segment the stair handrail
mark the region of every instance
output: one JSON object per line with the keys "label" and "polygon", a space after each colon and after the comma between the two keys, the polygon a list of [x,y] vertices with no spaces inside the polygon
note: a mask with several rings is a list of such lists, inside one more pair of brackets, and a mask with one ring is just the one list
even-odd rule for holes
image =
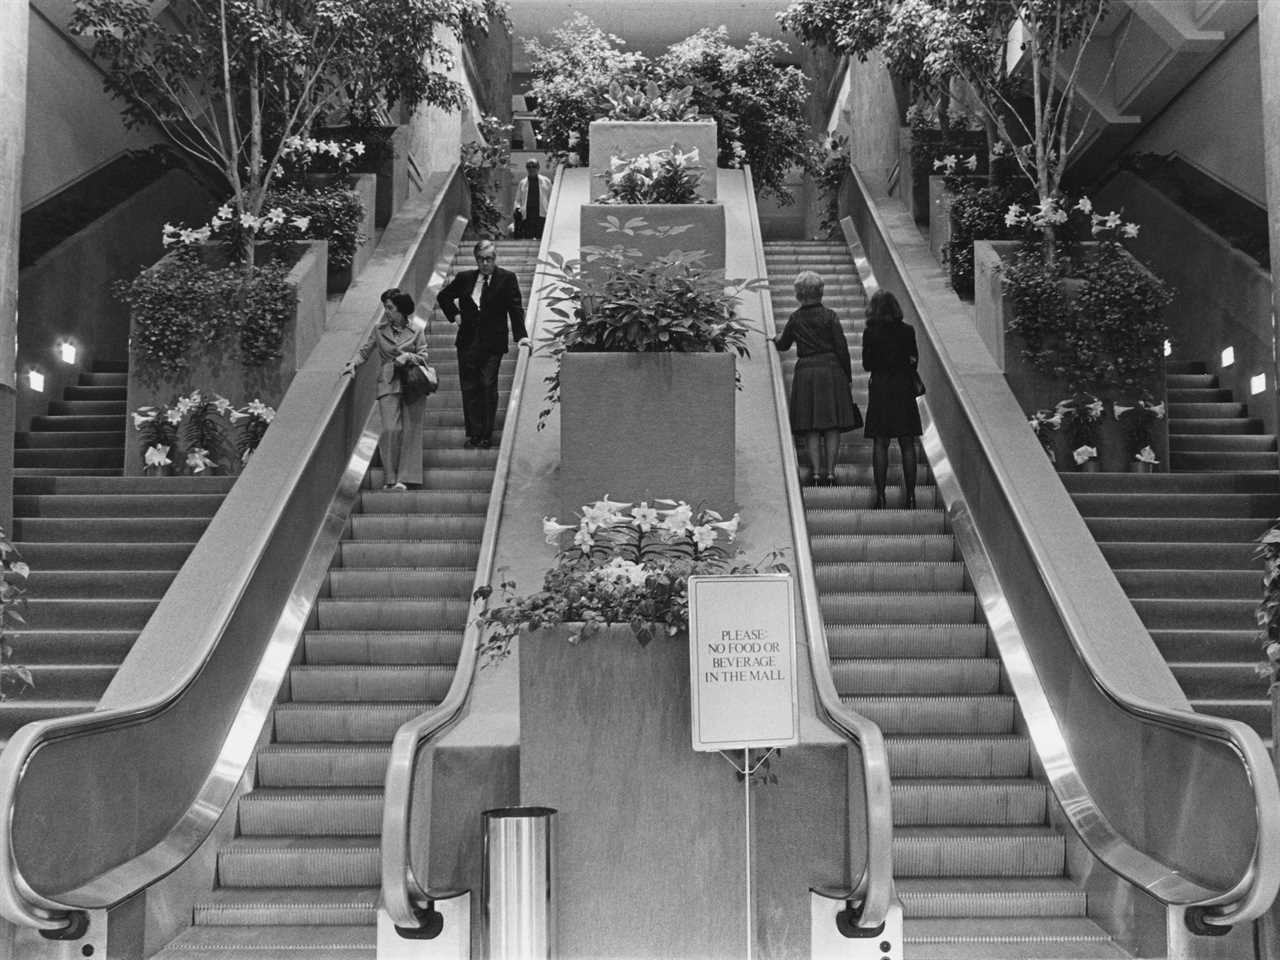
{"label": "stair handrail", "polygon": [[[209,836],[235,793],[258,737],[254,722],[263,720],[273,704],[293,649],[278,634],[302,631],[307,606],[299,604],[298,580],[322,581],[332,552],[320,557],[315,545],[327,537],[335,544],[347,519],[328,497],[293,586],[254,666],[256,671],[241,691],[240,709],[212,759],[210,769],[175,822],[151,846],[60,895],[63,902],[35,891],[16,864],[13,828],[18,789],[36,752],[48,745],[86,733],[129,728],[163,716],[175,707],[208,667],[262,565],[274,536],[287,526],[296,493],[304,487],[316,458],[326,453],[340,458],[334,489],[350,500],[371,457],[377,437],[372,365],[354,378],[340,378],[335,368],[308,365],[297,371],[273,423],[284,425],[275,434],[268,433],[226,500],[250,499],[257,511],[250,525],[235,528],[240,551],[232,555],[217,545],[206,551],[204,535],[189,559],[234,556],[234,576],[219,579],[213,608],[190,633],[207,637],[204,658],[177,666],[159,691],[140,694],[135,702],[71,716],[35,721],[20,728],[0,752],[0,917],[55,939],[78,939],[87,927],[87,909],[109,909],[160,881],[183,865]],[[412,278],[423,240],[446,213],[450,192],[466,191],[460,164],[453,165],[414,227],[414,241],[394,267],[397,276]],[[272,495],[243,488],[247,477],[261,474]],[[318,352],[352,333],[333,329],[322,337]],[[343,453],[334,454],[333,430],[345,430]],[[209,528],[237,523],[219,510]],[[380,316],[380,307],[371,313],[361,343]]]}
{"label": "stair handrail", "polygon": [[[861,902],[856,912],[858,927],[869,932],[883,926],[896,899],[892,859],[892,816],[890,770],[883,735],[878,725],[842,703],[831,673],[829,648],[815,578],[794,441],[787,414],[788,407],[779,353],[770,348],[777,329],[769,296],[762,296],[761,305],[789,518],[795,553],[796,577],[800,593],[811,673],[823,719],[835,731],[859,746],[866,816],[865,823],[866,863],[858,880],[852,880],[848,888],[834,893],[837,898]],[[751,174],[747,166],[748,220],[751,226],[758,275],[767,276],[759,220]],[[855,836],[860,826],[856,821],[854,770],[851,760],[847,768],[848,806],[848,850],[850,871],[858,860]]]}
{"label": "stair handrail", "polygon": [[[1274,765],[1259,734],[1243,722],[1172,707],[1117,688],[1087,644],[1079,642],[1086,632],[1055,573],[1048,546],[1027,527],[1024,512],[1011,510],[1021,538],[1032,556],[1036,573],[1072,642],[1073,649],[1097,689],[1120,710],[1152,724],[1227,744],[1239,759],[1253,790],[1258,829],[1250,865],[1231,888],[1215,893],[1186,879],[1180,870],[1134,847],[1104,816],[1069,751],[1052,758],[1054,766],[1045,771],[1069,823],[1095,857],[1110,869],[1165,904],[1189,909],[1188,923],[1224,927],[1257,919],[1270,909],[1280,891],[1280,787]],[[896,245],[886,241],[884,255],[890,259],[909,299],[918,306],[924,300]],[[869,216],[886,239],[890,232],[860,171],[851,165],[850,174]],[[1000,490],[1016,488],[1002,460],[987,458]],[[851,245],[860,244],[850,216],[840,222]],[[991,443],[981,422],[970,423],[986,451]],[[944,377],[952,380],[956,374],[948,364],[938,365]],[[872,269],[864,256],[860,271]]]}
{"label": "stair handrail", "polygon": [[[477,668],[483,631],[478,616],[487,601],[475,600],[464,631],[457,667],[446,695],[437,706],[401,725],[393,740],[385,781],[381,842],[381,880],[383,905],[396,928],[413,931],[426,925],[432,902],[454,892],[433,895],[414,870],[410,847],[411,809],[417,795],[419,815],[429,825],[432,811],[433,764],[428,757],[415,791],[415,773],[422,750],[435,750],[433,741],[451,727],[460,717],[469,700]],[[518,351],[489,501],[471,595],[491,582],[520,409],[532,351],[528,343]],[[532,336],[538,301],[535,297],[540,270],[535,266],[534,281],[530,284],[527,329]],[[556,167],[547,212],[557,210],[563,183],[564,166]],[[553,218],[549,214],[538,252],[539,265],[546,260]],[[429,853],[429,830],[422,831],[427,845],[420,857],[424,877],[428,875]]]}

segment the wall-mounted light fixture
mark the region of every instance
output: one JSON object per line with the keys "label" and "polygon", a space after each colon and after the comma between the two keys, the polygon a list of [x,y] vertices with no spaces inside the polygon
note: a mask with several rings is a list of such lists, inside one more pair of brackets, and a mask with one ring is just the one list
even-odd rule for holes
{"label": "wall-mounted light fixture", "polygon": [[1234,349],[1231,345],[1222,350],[1221,355],[1221,367],[1225,368],[1233,365],[1235,361],[1234,354]]}
{"label": "wall-mounted light fixture", "polygon": [[45,387],[45,377],[43,373],[35,369],[29,369],[27,372],[27,377],[29,388],[36,392],[43,392]]}
{"label": "wall-mounted light fixture", "polygon": [[78,352],[76,344],[70,340],[63,340],[58,343],[56,348],[59,359],[66,364],[72,365],[76,363]]}
{"label": "wall-mounted light fixture", "polygon": [[1267,379],[1265,373],[1261,373],[1252,377],[1250,381],[1250,391],[1251,395],[1256,395],[1262,393],[1266,388],[1266,383]]}

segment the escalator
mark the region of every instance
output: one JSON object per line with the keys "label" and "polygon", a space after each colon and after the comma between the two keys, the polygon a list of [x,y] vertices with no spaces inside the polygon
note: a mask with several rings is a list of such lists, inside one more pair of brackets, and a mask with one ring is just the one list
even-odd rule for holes
{"label": "escalator", "polygon": [[[218,851],[217,887],[195,904],[194,924],[157,955],[159,960],[262,957],[270,950],[305,951],[310,958],[354,960],[374,957],[383,786],[390,743],[399,725],[438,703],[450,686],[464,630],[498,449],[466,449],[453,340],[455,328],[436,316],[429,336],[431,359],[441,377],[440,390],[429,399],[425,425],[423,490],[383,492],[381,468],[371,468],[305,632],[298,661],[293,665],[273,717],[271,740],[258,752],[253,788],[238,799],[236,837]],[[522,292],[530,290],[536,243],[500,242],[499,262],[519,276]],[[505,358],[499,376],[499,432],[515,361],[514,349]],[[454,270],[469,266],[470,247],[460,252]]]}
{"label": "escalator", "polygon": [[[921,458],[914,510],[898,509],[901,466],[892,454],[887,509],[872,509],[871,444],[859,432],[844,434],[836,487],[804,487],[804,505],[835,684],[845,703],[883,729],[892,779],[894,875],[904,914],[904,948],[906,960],[1118,958],[1129,956],[1087,914],[1087,896],[1081,882],[1070,875],[1063,829],[1050,822],[1048,788],[1032,767],[1032,754],[1014,696],[1010,693],[984,617],[929,470]],[[865,410],[868,375],[857,367],[866,300],[847,248],[841,243],[767,243],[765,249],[778,327],[794,306],[789,281],[802,269],[816,270],[827,281],[824,303],[839,314],[855,359],[854,398]],[[783,359],[788,376],[795,363],[793,357]]]}

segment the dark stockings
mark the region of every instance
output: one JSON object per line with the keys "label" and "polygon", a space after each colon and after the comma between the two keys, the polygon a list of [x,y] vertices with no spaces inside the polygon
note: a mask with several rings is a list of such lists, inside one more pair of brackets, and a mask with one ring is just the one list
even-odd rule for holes
{"label": "dark stockings", "polygon": [[[914,494],[917,466],[915,438],[911,436],[897,437],[902,465],[902,474],[903,508],[912,508],[915,504]],[[873,475],[876,492],[875,507],[885,507],[885,490],[888,469],[890,437],[874,437],[873,442]]]}

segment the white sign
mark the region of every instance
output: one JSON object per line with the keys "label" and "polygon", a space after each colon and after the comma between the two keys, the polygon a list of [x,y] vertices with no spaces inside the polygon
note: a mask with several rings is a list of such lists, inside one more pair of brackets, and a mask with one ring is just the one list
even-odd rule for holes
{"label": "white sign", "polygon": [[793,580],[788,573],[690,577],[688,582],[693,750],[703,751],[786,746],[798,743],[797,679],[795,669]]}

